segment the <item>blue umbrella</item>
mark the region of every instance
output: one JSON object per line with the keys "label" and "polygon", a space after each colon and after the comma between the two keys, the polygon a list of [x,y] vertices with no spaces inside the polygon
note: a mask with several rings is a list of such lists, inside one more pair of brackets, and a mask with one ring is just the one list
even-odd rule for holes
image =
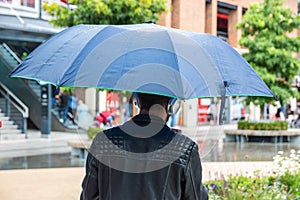
{"label": "blue umbrella", "polygon": [[79,25],[68,28],[50,38],[33,51],[10,75],[10,76],[44,81],[59,86],[82,87],[93,87],[117,90],[135,91],[169,96],[181,99],[187,99],[207,97],[244,96],[260,96],[273,97],[274,95],[249,64],[238,52],[225,42],[213,35],[175,29],[165,27],[153,24],[140,24],[136,25]]}

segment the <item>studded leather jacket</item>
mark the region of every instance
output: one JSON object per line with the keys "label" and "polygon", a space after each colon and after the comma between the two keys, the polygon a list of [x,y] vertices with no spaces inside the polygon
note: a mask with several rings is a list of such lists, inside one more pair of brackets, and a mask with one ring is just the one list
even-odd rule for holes
{"label": "studded leather jacket", "polygon": [[81,200],[141,200],[199,200],[208,199],[207,189],[202,185],[202,171],[197,144],[187,137],[183,135],[176,133],[166,126],[163,120],[159,118],[151,118],[147,115],[137,115],[131,120],[118,127],[113,128],[97,134],[90,148],[86,163],[86,174],[82,184]]}

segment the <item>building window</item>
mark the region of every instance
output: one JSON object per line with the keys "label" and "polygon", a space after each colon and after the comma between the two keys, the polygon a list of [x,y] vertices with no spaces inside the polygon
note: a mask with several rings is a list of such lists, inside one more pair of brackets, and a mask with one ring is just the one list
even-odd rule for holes
{"label": "building window", "polygon": [[35,8],[35,0],[21,0],[21,6],[33,8]]}
{"label": "building window", "polygon": [[217,36],[221,38],[222,39],[227,42],[228,40],[228,15],[220,13],[217,13]]}
{"label": "building window", "polygon": [[22,6],[24,7],[35,8],[35,0],[6,0],[6,2],[13,5],[14,6],[18,6],[16,7]]}

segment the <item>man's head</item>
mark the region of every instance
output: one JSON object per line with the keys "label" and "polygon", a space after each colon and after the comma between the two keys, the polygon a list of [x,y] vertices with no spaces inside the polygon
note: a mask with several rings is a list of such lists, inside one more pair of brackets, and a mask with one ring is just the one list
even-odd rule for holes
{"label": "man's head", "polygon": [[135,94],[136,98],[136,102],[137,104],[140,109],[140,114],[148,114],[150,115],[159,117],[165,120],[166,121],[168,120],[167,107],[170,98],[168,97],[157,95],[141,93],[137,93]]}
{"label": "man's head", "polygon": [[168,115],[169,116],[176,113],[179,109],[181,104],[181,102],[176,99],[169,97],[159,95],[140,93],[136,93],[136,99],[138,106],[142,112],[139,113],[144,114],[157,115],[165,119],[168,119]]}
{"label": "man's head", "polygon": [[141,110],[145,110],[149,111],[151,107],[155,105],[159,105],[166,109],[167,109],[167,106],[170,99],[170,97],[167,97],[158,95],[142,93],[138,93],[137,96],[137,101],[138,105]]}

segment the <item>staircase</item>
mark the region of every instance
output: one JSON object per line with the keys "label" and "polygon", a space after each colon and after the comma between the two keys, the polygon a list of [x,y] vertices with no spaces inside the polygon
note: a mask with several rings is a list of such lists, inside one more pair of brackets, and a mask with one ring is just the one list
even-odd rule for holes
{"label": "staircase", "polygon": [[15,125],[14,122],[10,121],[9,117],[6,117],[4,113],[0,110],[0,121],[2,121],[2,127],[0,129],[0,142],[6,140],[15,138],[16,139],[24,138],[25,136],[21,134],[21,130],[19,128],[18,130],[18,125]]}

